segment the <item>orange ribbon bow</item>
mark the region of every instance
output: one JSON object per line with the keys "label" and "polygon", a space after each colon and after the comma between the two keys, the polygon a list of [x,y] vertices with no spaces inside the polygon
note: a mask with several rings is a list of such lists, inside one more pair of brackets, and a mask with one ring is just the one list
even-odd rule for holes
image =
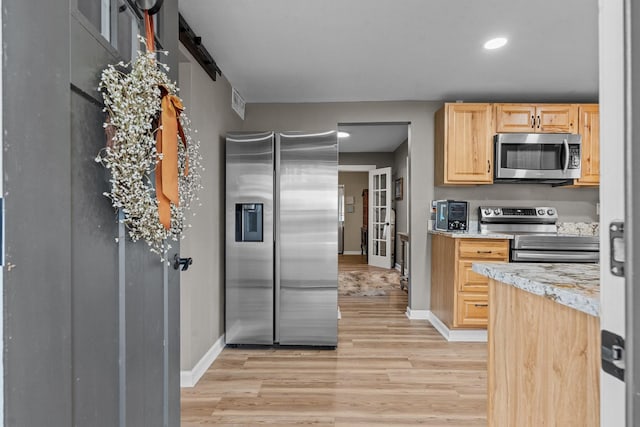
{"label": "orange ribbon bow", "polygon": [[[170,202],[179,207],[178,181],[178,143],[177,138],[179,133],[186,150],[187,141],[179,120],[179,114],[185,109],[177,96],[169,94],[165,87],[161,87],[162,98],[161,102],[162,110],[156,137],[156,149],[158,154],[162,154],[162,158],[156,170],[156,192],[160,221],[165,229],[169,229],[171,217],[170,210]],[[185,166],[184,175],[188,176],[188,160]]]}
{"label": "orange ribbon bow", "polygon": [[[156,147],[157,153],[162,155],[155,172],[156,176],[156,195],[158,202],[159,219],[165,229],[170,229],[171,217],[170,204],[179,205],[178,164],[178,134],[186,149],[187,141],[178,116],[184,109],[182,102],[177,96],[169,94],[167,87],[161,86],[161,114],[156,135]],[[153,19],[145,10],[145,24],[147,36],[147,49],[152,52],[154,48]],[[184,175],[188,176],[188,158],[185,165]]]}

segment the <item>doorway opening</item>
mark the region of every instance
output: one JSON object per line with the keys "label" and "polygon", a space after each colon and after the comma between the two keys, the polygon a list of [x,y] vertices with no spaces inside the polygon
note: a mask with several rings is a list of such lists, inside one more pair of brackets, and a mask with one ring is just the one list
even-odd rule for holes
{"label": "doorway opening", "polygon": [[401,266],[405,265],[404,272],[408,277],[408,265],[406,257],[407,249],[403,251],[398,233],[406,235],[408,231],[409,191],[408,156],[409,122],[395,122],[391,123],[338,123],[339,141],[339,183],[344,190],[342,213],[338,226],[344,240],[339,257],[339,296],[398,296],[406,298],[405,283],[401,276]]}

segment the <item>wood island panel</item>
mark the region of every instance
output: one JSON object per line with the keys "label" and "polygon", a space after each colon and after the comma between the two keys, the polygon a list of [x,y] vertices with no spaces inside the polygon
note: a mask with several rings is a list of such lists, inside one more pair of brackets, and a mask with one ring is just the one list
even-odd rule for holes
{"label": "wood island panel", "polygon": [[600,353],[599,318],[559,304],[550,299],[536,295],[491,279],[489,287],[488,370],[488,426],[599,426],[599,375]]}

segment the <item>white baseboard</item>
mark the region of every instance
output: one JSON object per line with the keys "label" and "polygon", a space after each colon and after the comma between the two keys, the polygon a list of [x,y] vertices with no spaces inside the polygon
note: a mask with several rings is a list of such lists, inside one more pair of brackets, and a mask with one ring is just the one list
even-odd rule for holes
{"label": "white baseboard", "polygon": [[413,310],[409,307],[407,307],[405,315],[411,320],[429,320],[431,314],[430,310]]}
{"label": "white baseboard", "polygon": [[394,267],[397,271],[401,271],[401,265],[397,263],[396,263]]}
{"label": "white baseboard", "polygon": [[361,251],[343,251],[343,255],[362,255]]}
{"label": "white baseboard", "polygon": [[339,321],[341,318],[341,313],[339,305],[337,311],[337,317]]}
{"label": "white baseboard", "polygon": [[207,370],[220,354],[225,346],[225,335],[223,334],[210,348],[190,371],[180,371],[180,386],[183,388],[194,387]]}
{"label": "white baseboard", "polygon": [[436,316],[431,312],[428,320],[434,327],[447,341],[454,342],[487,342],[487,330],[464,329],[458,330],[451,330]]}

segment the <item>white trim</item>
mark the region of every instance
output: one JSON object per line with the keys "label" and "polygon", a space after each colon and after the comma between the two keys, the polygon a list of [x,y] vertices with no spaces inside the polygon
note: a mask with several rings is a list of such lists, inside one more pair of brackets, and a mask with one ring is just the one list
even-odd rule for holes
{"label": "white trim", "polygon": [[430,311],[431,310],[413,310],[409,307],[407,305],[406,313],[405,313],[407,317],[411,320],[429,320],[432,315]]}
{"label": "white trim", "polygon": [[[0,352],[0,420],[5,420],[4,404],[5,400],[4,395],[4,387],[5,367],[4,352]],[[2,273],[4,273],[5,257],[5,211],[6,207],[5,205],[6,199],[4,199],[2,205],[2,210],[0,214],[2,238],[0,242],[0,267],[2,267]],[[4,303],[0,308],[0,342],[6,345],[4,338]],[[3,95],[4,77],[2,72],[4,61],[2,56],[0,56],[0,100],[4,100]],[[3,169],[3,162],[4,142],[3,131],[0,135],[0,142],[2,145],[2,149],[0,149],[0,176],[4,178]],[[9,102],[3,102],[0,106],[0,129],[4,129],[3,120],[3,111],[5,106]],[[4,295],[4,285],[3,280],[4,274],[0,274],[0,295]],[[3,179],[0,179],[0,197],[4,197],[3,184]],[[3,42],[2,31],[0,31],[0,46],[3,46]],[[0,14],[0,29],[4,20],[2,18],[3,14]],[[0,0],[0,11],[2,9],[3,0]],[[0,426],[4,422],[0,421]]]}
{"label": "white trim", "polygon": [[359,255],[365,256],[360,252],[362,251],[343,251],[343,253],[342,255]]}
{"label": "white trim", "polygon": [[371,170],[374,170],[378,167],[375,165],[338,165],[338,171],[341,172],[367,172]]}
{"label": "white trim", "polygon": [[200,379],[221,353],[225,346],[225,336],[224,334],[218,338],[218,339],[190,371],[180,371],[180,386],[183,388],[194,387]]}
{"label": "white trim", "polygon": [[487,330],[463,329],[455,330],[451,330],[436,316],[430,312],[429,321],[434,327],[447,341],[454,342],[487,342]]}

